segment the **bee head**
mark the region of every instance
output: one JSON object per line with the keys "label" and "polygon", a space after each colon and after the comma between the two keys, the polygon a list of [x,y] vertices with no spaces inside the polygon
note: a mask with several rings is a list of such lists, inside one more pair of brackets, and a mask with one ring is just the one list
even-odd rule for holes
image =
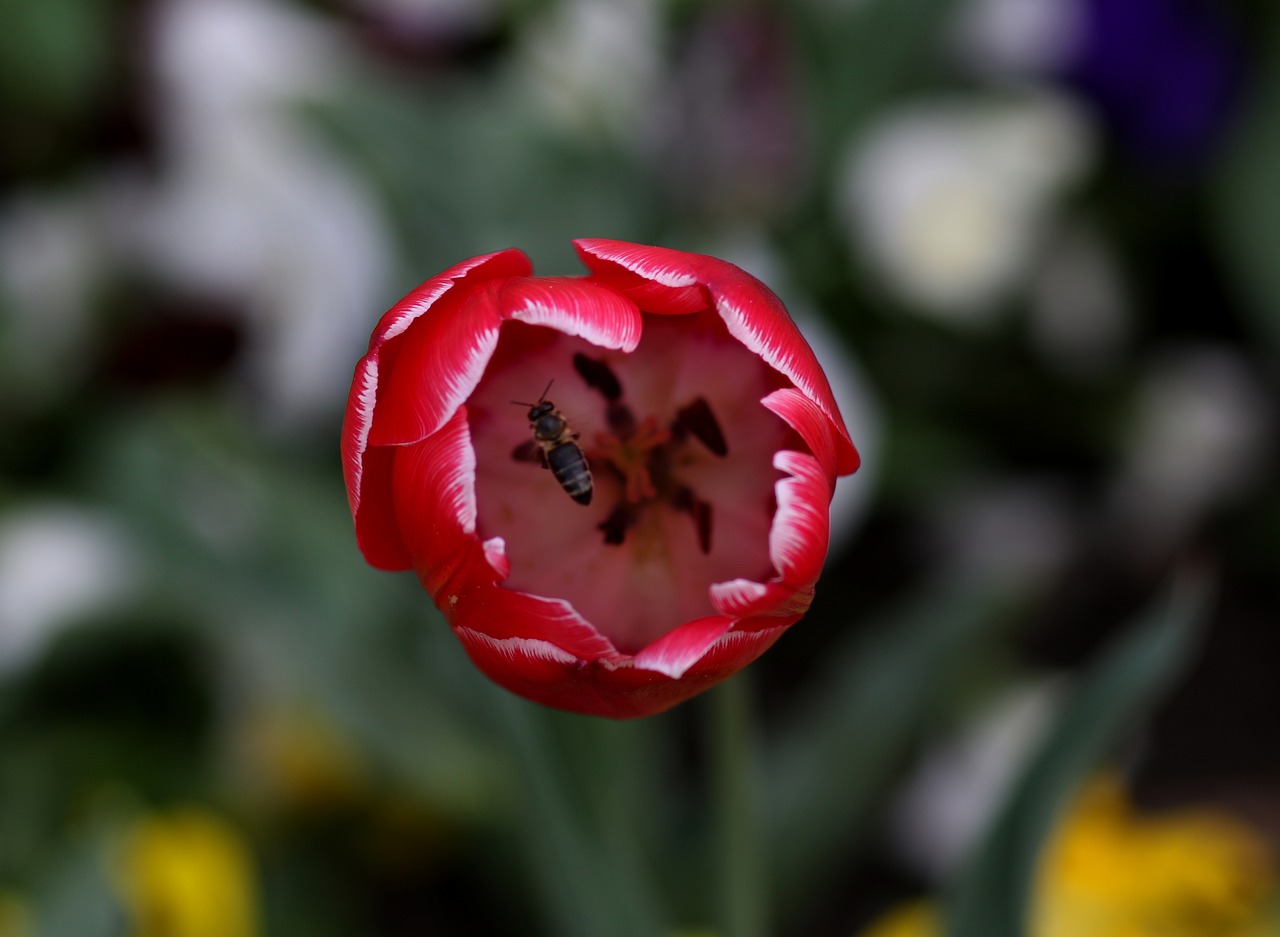
{"label": "bee head", "polygon": [[532,406],[528,413],[528,418],[531,423],[535,423],[542,418],[554,412],[554,404],[544,399]]}
{"label": "bee head", "polygon": [[551,379],[546,386],[536,403],[532,403],[520,401],[511,401],[512,404],[530,408],[527,415],[530,422],[535,422],[540,418],[555,411],[554,404],[547,400],[546,395],[555,379]]}

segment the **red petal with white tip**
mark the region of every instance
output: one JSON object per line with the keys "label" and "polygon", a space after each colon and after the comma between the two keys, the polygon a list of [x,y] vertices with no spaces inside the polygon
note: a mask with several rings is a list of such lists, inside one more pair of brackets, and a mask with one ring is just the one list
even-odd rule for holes
{"label": "red petal with white tip", "polygon": [[763,654],[789,626],[770,619],[771,627],[723,633],[679,679],[633,665],[630,660],[619,662],[576,659],[546,641],[517,638],[499,639],[463,627],[454,630],[473,662],[492,680],[527,699],[560,709],[613,718],[635,718],[657,714],[719,683]]}
{"label": "red petal with white tip", "polygon": [[504,285],[499,301],[503,316],[530,324],[548,326],[566,334],[583,338],[596,346],[632,352],[636,348],[641,336],[641,316],[635,304],[620,294],[585,280],[559,277],[516,279]]}
{"label": "red petal with white tip", "polygon": [[[601,239],[583,239],[574,242],[581,258],[598,278],[631,294],[645,311],[669,311],[652,308],[638,297],[636,277],[654,287],[646,295],[666,293],[674,295],[670,304],[685,312],[694,286],[701,288],[725,323],[731,335],[792,381],[826,416],[837,436],[837,471],[846,475],[856,470],[859,458],[846,430],[827,378],[813,353],[777,296],[751,275],[732,264],[716,258],[669,249]],[[619,276],[620,269],[630,276]]]}
{"label": "red petal with white tip", "polygon": [[437,431],[445,422],[468,399],[481,379],[497,344],[502,318],[497,304],[498,284],[482,284],[440,299],[434,314],[422,317],[397,339],[394,361],[380,382],[376,412],[369,436],[370,445],[397,445],[415,442]]}
{"label": "red petal with white tip", "polygon": [[778,503],[769,537],[770,557],[779,576],[784,582],[808,588],[818,579],[827,552],[829,537],[829,505],[833,490],[831,477],[823,471],[817,459],[809,454],[786,450],[774,454],[774,467],[789,474],[774,485]]}
{"label": "red petal with white tip", "polygon": [[461,284],[473,284],[489,278],[526,275],[532,270],[528,260],[519,250],[507,250],[465,261],[424,282],[384,314],[372,333],[368,352],[357,365],[345,413],[341,441],[342,463],[348,497],[357,531],[357,541],[370,564],[389,571],[409,568],[413,564],[400,539],[390,495],[390,456],[369,451],[378,442],[373,431],[376,416],[381,416],[378,405],[384,395],[379,383],[384,375],[381,360],[387,350],[393,350],[397,340],[411,324],[435,310],[438,303]]}
{"label": "red petal with white tip", "polygon": [[634,663],[636,667],[661,673],[674,679],[679,679],[699,660],[705,656],[715,642],[731,629],[734,623],[733,619],[722,615],[704,618],[681,625],[650,644],[634,656]]}
{"label": "red petal with white tip", "polygon": [[371,336],[369,350],[373,351],[402,333],[417,319],[430,312],[445,295],[460,285],[477,283],[489,279],[527,276],[532,273],[532,267],[527,257],[520,250],[509,249],[467,260],[424,282],[408,294],[384,314],[375,327]]}
{"label": "red petal with white tip", "polygon": [[804,613],[812,602],[813,592],[812,588],[805,590],[779,580],[762,583],[744,579],[713,584],[710,588],[710,595],[717,612],[738,619],[756,618],[765,619],[776,625],[776,618],[798,617]]}

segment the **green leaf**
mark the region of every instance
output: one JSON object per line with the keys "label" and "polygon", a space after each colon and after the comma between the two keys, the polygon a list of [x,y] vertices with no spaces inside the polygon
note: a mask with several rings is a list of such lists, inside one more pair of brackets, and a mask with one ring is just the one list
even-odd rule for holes
{"label": "green leaf", "polygon": [[670,932],[669,911],[643,851],[662,803],[655,795],[662,789],[654,771],[658,730],[653,720],[613,722],[546,710],[504,694],[497,698],[506,716],[520,787],[527,800],[519,814],[531,875],[549,923],[544,931],[565,937],[593,937],[602,933],[622,937],[647,937]]}
{"label": "green leaf", "polygon": [[850,140],[897,98],[919,86],[940,61],[936,50],[948,27],[956,0],[866,0],[850,3],[811,0],[788,8],[793,17],[788,24],[802,46],[800,59],[807,72],[808,97],[815,108],[825,177]]}
{"label": "green leaf", "polygon": [[1242,129],[1218,172],[1219,184],[1215,191],[1217,223],[1216,232],[1227,262],[1242,286],[1247,309],[1254,315],[1256,331],[1272,345],[1273,350],[1280,351],[1280,264],[1275,263],[1275,245],[1280,242],[1280,19],[1269,41],[1261,44],[1257,58],[1259,73],[1252,87],[1253,98],[1241,123]]}
{"label": "green leaf", "polygon": [[1020,775],[970,861],[954,882],[945,901],[946,937],[1022,937],[1037,858],[1043,842],[1067,797],[1123,736],[1148,713],[1188,662],[1206,605],[1207,585],[1199,576],[1188,576],[1176,584],[1171,596],[1127,633],[1087,672]]}
{"label": "green leaf", "polygon": [[989,639],[1005,620],[1009,596],[990,584],[939,582],[832,652],[830,665],[814,681],[809,697],[798,701],[787,721],[772,734],[777,740],[764,767],[769,866],[783,915],[803,908],[814,893],[835,882],[842,869],[836,857],[844,857],[866,827],[892,777],[937,711],[972,682],[976,670],[991,663]]}

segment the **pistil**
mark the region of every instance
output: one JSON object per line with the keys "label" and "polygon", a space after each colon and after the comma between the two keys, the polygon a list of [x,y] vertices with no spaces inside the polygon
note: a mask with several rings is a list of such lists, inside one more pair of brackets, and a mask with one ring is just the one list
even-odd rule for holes
{"label": "pistil", "polygon": [[671,431],[659,426],[655,417],[649,416],[636,425],[632,432],[624,436],[614,432],[597,433],[595,437],[595,446],[591,453],[592,458],[607,460],[622,477],[625,501],[631,504],[638,504],[643,501],[656,498],[658,494],[650,468],[652,455],[667,443],[672,437]]}

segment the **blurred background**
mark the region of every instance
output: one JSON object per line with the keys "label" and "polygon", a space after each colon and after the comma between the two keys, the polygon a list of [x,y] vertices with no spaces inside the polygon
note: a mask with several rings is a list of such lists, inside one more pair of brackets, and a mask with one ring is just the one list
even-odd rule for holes
{"label": "blurred background", "polygon": [[[1067,789],[1105,766],[1127,837],[1190,810],[1231,845],[1193,909],[1163,905],[1123,934],[1280,934],[1269,851],[1280,839],[1280,479],[1276,472],[1280,364],[1280,7],[1260,0],[0,0],[0,928],[0,937],[726,934],[731,926],[716,890],[712,712],[704,698],[643,722],[619,724],[551,712],[505,694],[476,673],[411,577],[368,570],[355,547],[336,447],[351,371],[379,314],[419,281],[473,254],[520,246],[542,273],[579,273],[569,239],[597,235],[718,254],[754,272],[783,296],[826,364],[866,466],[838,491],[833,552],[812,613],[744,675],[757,718],[759,826],[769,881],[756,934],[854,935],[901,901],[946,892],[1025,802],[1064,805]],[[1151,614],[1188,620],[1151,676],[1129,671],[1114,642]],[[1139,848],[1109,826],[1083,867],[1155,868]],[[1109,666],[1121,676],[1089,711],[1090,676]],[[1184,871],[1214,838],[1205,832],[1168,863]],[[1091,746],[1071,748],[1081,726],[1112,726]],[[1094,923],[1037,933],[1112,934]]]}

